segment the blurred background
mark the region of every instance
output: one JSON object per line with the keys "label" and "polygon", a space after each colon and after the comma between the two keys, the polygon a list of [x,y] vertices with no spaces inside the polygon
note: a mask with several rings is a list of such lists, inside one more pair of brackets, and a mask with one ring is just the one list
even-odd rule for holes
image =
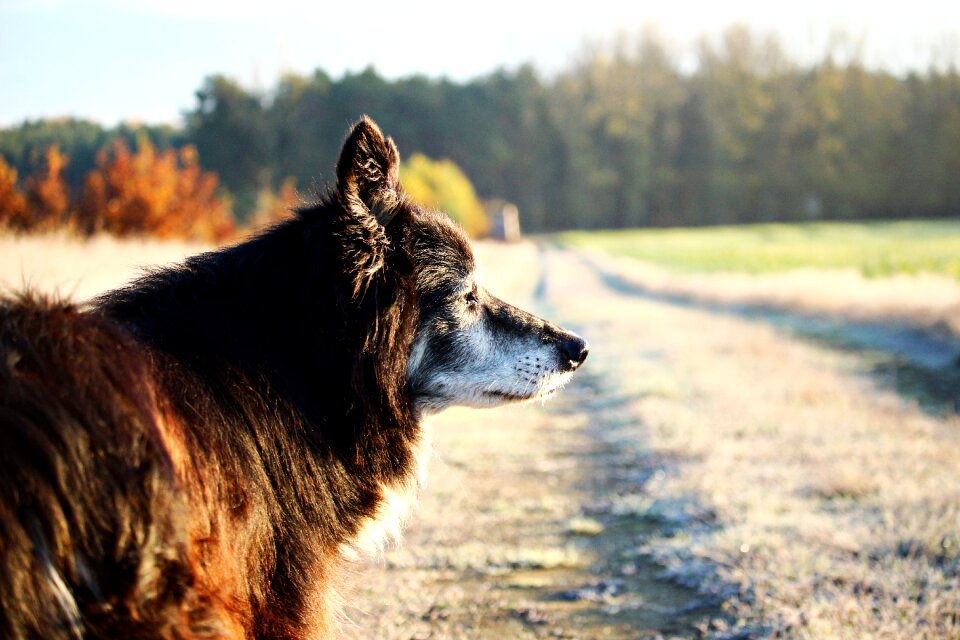
{"label": "blurred background", "polygon": [[[240,8],[224,2],[3,1],[0,5],[0,147],[5,195],[15,186],[34,203],[32,215],[12,226],[40,224],[36,217],[81,217],[81,228],[113,223],[86,219],[108,197],[102,184],[126,155],[180,169],[199,168],[190,194],[239,224],[267,214],[273,202],[327,181],[345,129],[361,113],[369,113],[395,138],[406,157],[421,156],[407,167],[423,192],[430,174],[461,170],[468,181],[439,198],[478,236],[487,230],[480,211],[459,200],[514,202],[528,231],[839,219],[947,217],[960,208],[959,9],[950,3],[920,2],[908,12],[863,1],[809,3],[797,11],[758,2],[708,3],[682,2],[655,9],[602,1],[585,8],[496,2],[456,13],[441,3],[370,4],[360,9],[287,1]],[[452,162],[443,169],[426,160]]]}
{"label": "blurred background", "polygon": [[413,199],[449,212],[473,237],[491,289],[589,337],[592,355],[572,385],[549,407],[456,413],[439,420],[437,448],[446,459],[402,550],[366,575],[356,638],[467,637],[960,638],[960,192],[960,3],[920,0],[904,5],[863,0],[630,3],[602,0],[585,3],[367,3],[71,0],[0,0],[0,287],[51,290],[82,299],[127,280],[143,268],[238,239],[280,219],[334,180],[334,162],[348,126],[366,112],[396,141],[403,157],[401,180]]}

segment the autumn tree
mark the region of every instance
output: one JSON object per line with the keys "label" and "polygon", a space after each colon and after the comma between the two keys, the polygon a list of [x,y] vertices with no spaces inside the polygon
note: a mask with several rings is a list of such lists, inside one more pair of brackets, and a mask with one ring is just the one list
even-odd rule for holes
{"label": "autumn tree", "polygon": [[58,145],[52,145],[46,149],[35,170],[25,181],[26,215],[22,217],[23,224],[16,228],[26,231],[47,231],[62,227],[70,221],[70,195],[68,186],[64,178],[64,171],[69,162],[69,158],[59,150]]}
{"label": "autumn tree", "polygon": [[21,229],[26,227],[29,221],[26,216],[27,210],[26,199],[17,184],[17,170],[6,162],[4,158],[0,155],[0,227],[6,227],[14,229]]}
{"label": "autumn tree", "polygon": [[134,153],[123,139],[116,141],[112,147],[101,151],[97,158],[97,168],[89,173],[86,180],[78,215],[80,229],[87,233],[102,231],[118,235],[151,235],[163,238],[189,238],[208,241],[220,241],[234,232],[234,225],[227,201],[218,195],[219,180],[215,174],[201,170],[195,147],[186,146],[178,150],[170,148],[159,152],[146,138],[141,138]]}
{"label": "autumn tree", "polygon": [[400,179],[405,189],[412,199],[419,204],[444,211],[460,224],[470,236],[479,237],[485,236],[489,229],[489,222],[471,183],[456,164],[448,160],[435,161],[421,154],[414,154],[400,167]]}

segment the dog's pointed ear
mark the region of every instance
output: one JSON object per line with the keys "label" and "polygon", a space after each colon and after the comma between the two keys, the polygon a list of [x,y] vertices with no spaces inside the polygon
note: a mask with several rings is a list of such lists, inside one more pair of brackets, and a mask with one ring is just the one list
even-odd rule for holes
{"label": "dog's pointed ear", "polygon": [[402,198],[399,182],[399,153],[392,139],[384,135],[373,120],[365,115],[353,127],[346,140],[337,163],[337,192],[348,209],[356,216],[372,215],[385,227],[391,220]]}

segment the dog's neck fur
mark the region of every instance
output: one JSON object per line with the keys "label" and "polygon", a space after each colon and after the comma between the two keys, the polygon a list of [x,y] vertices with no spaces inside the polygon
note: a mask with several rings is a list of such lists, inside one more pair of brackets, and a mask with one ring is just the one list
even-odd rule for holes
{"label": "dog's neck fur", "polygon": [[[410,282],[375,282],[365,296],[379,305],[353,300],[353,280],[347,274],[339,281],[322,276],[331,273],[346,273],[338,245],[336,219],[320,206],[239,246],[197,256],[178,266],[155,271],[131,287],[114,291],[96,301],[96,307],[128,328],[137,338],[159,353],[168,353],[210,375],[221,369],[245,376],[253,389],[279,394],[300,407],[306,422],[323,430],[323,439],[344,453],[363,456],[363,452],[349,452],[366,434],[337,433],[336,424],[318,425],[319,421],[331,422],[331,416],[364,409],[364,403],[388,404],[396,424],[376,425],[391,430],[409,425],[414,415],[404,376],[416,315],[407,313],[404,328],[390,328],[395,319],[383,317],[396,310],[378,307],[392,296],[394,305],[414,305],[411,274],[404,275]],[[370,317],[357,318],[356,306],[364,307]],[[378,343],[386,338],[391,349],[377,349]],[[238,287],[226,288],[224,283],[243,283]],[[389,329],[395,334],[387,337],[378,334]],[[350,371],[349,377],[330,373]]]}

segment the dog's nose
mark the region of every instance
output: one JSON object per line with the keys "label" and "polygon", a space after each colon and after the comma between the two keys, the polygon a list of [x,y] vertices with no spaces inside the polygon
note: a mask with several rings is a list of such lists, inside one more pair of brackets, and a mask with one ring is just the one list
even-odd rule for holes
{"label": "dog's nose", "polygon": [[577,369],[585,360],[589,352],[589,345],[586,340],[574,334],[571,334],[562,340],[561,347],[567,359],[572,370]]}

